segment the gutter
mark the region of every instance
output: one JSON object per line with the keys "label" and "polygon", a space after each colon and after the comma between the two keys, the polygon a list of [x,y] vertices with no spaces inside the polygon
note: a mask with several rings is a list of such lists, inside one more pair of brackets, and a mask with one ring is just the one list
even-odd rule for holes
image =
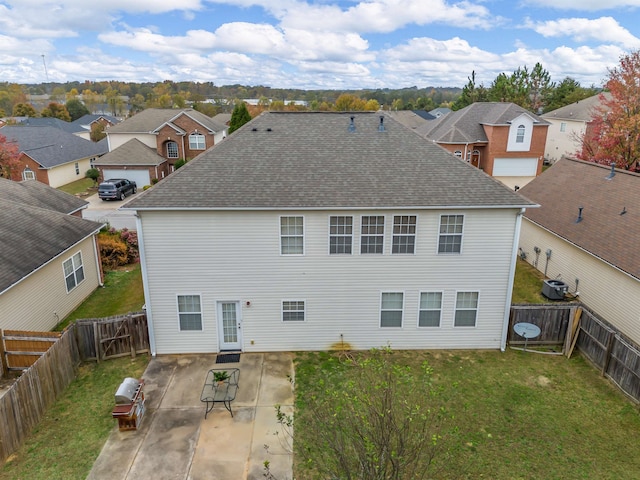
{"label": "gutter", "polygon": [[519,240],[522,222],[522,218],[525,211],[523,207],[516,216],[516,223],[514,231],[513,246],[510,265],[506,299],[505,301],[503,327],[500,343],[500,349],[503,353],[506,349],[506,341],[508,332],[511,302],[512,297],[516,266]]}

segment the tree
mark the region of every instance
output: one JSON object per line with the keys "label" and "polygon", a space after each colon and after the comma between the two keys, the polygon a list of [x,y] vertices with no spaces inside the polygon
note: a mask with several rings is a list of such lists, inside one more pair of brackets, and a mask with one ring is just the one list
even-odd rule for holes
{"label": "tree", "polygon": [[540,63],[536,63],[531,73],[526,66],[517,68],[511,75],[500,73],[492,83],[487,93],[487,98],[490,101],[503,102],[511,102],[537,114],[542,110],[546,100],[556,86],[551,82],[549,73],[544,69]]}
{"label": "tree", "polygon": [[442,430],[446,415],[438,402],[439,390],[432,384],[432,370],[425,362],[418,370],[395,360],[389,348],[355,356],[342,363],[334,359],[322,364],[322,371],[327,372],[329,363],[333,365],[330,375],[312,390],[312,396],[304,398],[304,407],[296,414],[295,425],[304,425],[305,436],[295,435],[294,442],[305,465],[324,478],[364,479],[371,480],[432,478],[434,459],[443,449]]}
{"label": "tree", "polygon": [[231,116],[228,133],[230,134],[251,120],[251,116],[248,111],[246,105],[243,101],[238,101],[235,105],[234,109]]}
{"label": "tree", "polygon": [[13,111],[13,116],[20,117],[29,117],[33,118],[38,116],[38,115],[35,109],[31,104],[25,103],[19,103],[14,106]]}
{"label": "tree", "polygon": [[106,137],[106,133],[104,133],[105,126],[102,123],[98,122],[94,122],[91,126],[90,134],[90,138],[93,142],[97,142],[105,138]]}
{"label": "tree", "polygon": [[18,180],[18,173],[21,167],[19,160],[20,156],[19,146],[14,142],[9,142],[5,136],[0,135],[0,176],[9,179]]}
{"label": "tree", "polygon": [[607,165],[614,163],[619,167],[627,169],[634,168],[640,170],[640,84],[638,80],[640,76],[640,51],[636,51],[621,57],[619,66],[609,71],[608,79],[604,88],[609,91],[609,96],[601,95],[601,105],[595,109],[591,123],[582,137],[582,149],[577,156],[588,161]]}
{"label": "tree", "polygon": [[459,110],[473,103],[487,101],[487,91],[483,84],[476,86],[475,71],[472,71],[471,77],[468,77],[468,83],[464,86],[461,94],[452,106],[452,110]]}
{"label": "tree", "polygon": [[86,171],[85,176],[87,178],[88,178],[92,179],[94,183],[94,188],[97,184],[100,176],[100,171],[95,168],[91,168]]}
{"label": "tree", "polygon": [[87,115],[90,113],[86,106],[78,99],[73,98],[73,99],[67,101],[66,108],[70,116],[71,121],[75,121],[85,115]]}
{"label": "tree", "polygon": [[365,110],[366,106],[366,101],[352,94],[342,94],[335,100],[335,107],[337,111],[361,111]]}
{"label": "tree", "polygon": [[42,110],[41,115],[43,117],[50,117],[57,118],[64,121],[70,122],[71,118],[69,113],[64,105],[58,103],[52,102]]}

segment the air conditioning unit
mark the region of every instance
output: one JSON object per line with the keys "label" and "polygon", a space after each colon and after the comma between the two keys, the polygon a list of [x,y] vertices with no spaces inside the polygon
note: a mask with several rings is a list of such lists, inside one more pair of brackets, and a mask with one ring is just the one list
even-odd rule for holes
{"label": "air conditioning unit", "polygon": [[563,300],[569,288],[567,284],[561,280],[544,280],[542,288],[542,295],[551,300]]}

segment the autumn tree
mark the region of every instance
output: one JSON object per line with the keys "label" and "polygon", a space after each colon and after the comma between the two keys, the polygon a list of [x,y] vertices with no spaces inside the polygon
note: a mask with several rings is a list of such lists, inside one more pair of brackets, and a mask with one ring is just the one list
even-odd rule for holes
{"label": "autumn tree", "polygon": [[231,116],[228,133],[230,134],[251,120],[251,116],[248,111],[246,105],[243,101],[238,101],[235,105],[234,109]]}
{"label": "autumn tree", "polygon": [[106,133],[104,132],[105,128],[105,127],[102,123],[98,122],[94,122],[91,126],[90,134],[90,138],[93,142],[97,142],[101,140],[106,137]]}
{"label": "autumn tree", "polygon": [[29,117],[33,118],[38,116],[38,115],[35,109],[31,104],[25,103],[19,103],[14,106],[13,111],[13,116],[18,117]]}
{"label": "autumn tree", "polygon": [[614,163],[619,167],[627,169],[634,168],[640,171],[640,81],[640,50],[621,57],[619,65],[609,71],[605,88],[611,95],[601,95],[600,104],[594,111],[591,124],[582,137],[582,151],[578,154],[579,158],[597,163],[608,165]]}
{"label": "autumn tree", "polygon": [[70,122],[71,120],[70,114],[65,106],[55,102],[51,102],[49,105],[42,110],[41,115],[43,117],[50,117],[57,118],[64,121]]}
{"label": "autumn tree", "polygon": [[18,179],[18,173],[21,166],[19,162],[19,158],[20,154],[18,145],[13,142],[9,142],[5,136],[0,135],[0,176],[9,179]]}
{"label": "autumn tree", "polygon": [[335,100],[335,109],[338,111],[361,111],[365,110],[366,106],[366,101],[352,94],[342,94]]}
{"label": "autumn tree", "polygon": [[68,100],[66,104],[67,112],[68,110],[71,120],[71,121],[75,121],[85,115],[87,115],[90,113],[86,106],[79,100],[75,98],[71,98],[73,99]]}

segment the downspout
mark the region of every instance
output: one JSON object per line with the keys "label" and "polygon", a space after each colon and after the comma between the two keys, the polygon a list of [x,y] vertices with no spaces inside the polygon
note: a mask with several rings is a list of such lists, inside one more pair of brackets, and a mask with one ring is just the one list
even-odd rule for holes
{"label": "downspout", "polygon": [[138,239],[138,243],[141,269],[143,284],[143,288],[148,328],[150,352],[152,356],[156,357],[156,346],[152,315],[152,310],[150,301],[149,284],[148,280],[145,245],[142,230],[141,219],[138,213],[136,211],[136,228]]}
{"label": "downspout", "polygon": [[99,249],[98,238],[96,234],[93,237],[94,255],[97,267],[98,283],[99,287],[104,287],[104,274],[101,261],[101,257]]}
{"label": "downspout", "polygon": [[509,271],[507,293],[505,302],[503,328],[500,345],[500,348],[503,353],[506,349],[506,343],[509,325],[510,309],[513,290],[518,249],[518,245],[522,221],[522,217],[526,209],[522,207],[516,216],[516,222],[514,232],[513,244],[511,260]]}

